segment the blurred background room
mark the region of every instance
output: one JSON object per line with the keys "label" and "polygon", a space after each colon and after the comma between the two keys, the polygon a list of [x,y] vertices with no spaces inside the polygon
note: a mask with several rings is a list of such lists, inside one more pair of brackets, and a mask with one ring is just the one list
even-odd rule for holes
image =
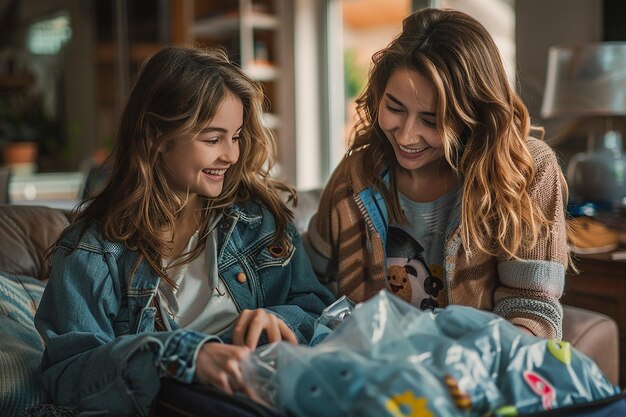
{"label": "blurred background room", "polygon": [[545,127],[545,139],[556,151],[569,186],[570,245],[578,272],[569,274],[562,302],[600,312],[615,319],[620,328],[620,378],[626,382],[626,165],[623,143],[626,127],[626,0],[45,0],[0,0],[0,204],[39,205],[71,210],[84,198],[94,194],[107,177],[101,166],[114,144],[118,116],[137,70],[145,59],[165,45],[221,45],[248,73],[262,83],[268,99],[265,121],[278,137],[279,164],[274,174],[303,191],[318,192],[346,151],[355,119],[354,101],[363,88],[373,53],[385,46],[400,29],[403,17],[423,7],[451,7],[467,12],[483,23],[496,41],[513,84],[530,110],[533,125]]}
{"label": "blurred background room", "polygon": [[[589,199],[607,199],[602,207],[623,205],[626,187],[626,174],[620,154],[626,110],[626,85],[624,47],[616,47],[590,65],[605,66],[595,75],[611,77],[611,86],[590,85],[581,95],[596,96],[601,87],[608,92],[602,99],[614,101],[610,111],[595,112],[591,108],[555,107],[544,101],[544,89],[558,87],[558,79],[548,79],[550,48],[626,42],[626,2],[615,0],[203,0],[0,0],[0,146],[2,150],[2,177],[10,177],[0,191],[3,199],[13,203],[58,205],[70,209],[85,193],[87,174],[105,159],[113,144],[118,115],[133,77],[144,59],[166,44],[222,45],[254,77],[262,82],[268,97],[267,124],[275,130],[279,143],[279,169],[274,173],[302,190],[321,187],[346,150],[354,120],[354,100],[362,89],[373,53],[387,44],[400,29],[402,18],[414,10],[429,6],[458,8],[474,16],[488,28],[499,46],[510,76],[529,108],[535,125],[546,126],[546,140],[559,152],[565,173],[571,159],[577,154],[578,172],[589,168],[589,152],[604,153],[595,166],[611,189],[603,195],[581,196],[571,174],[572,196],[580,207]],[[560,75],[568,73],[561,61]],[[571,82],[561,91],[573,91]]]}

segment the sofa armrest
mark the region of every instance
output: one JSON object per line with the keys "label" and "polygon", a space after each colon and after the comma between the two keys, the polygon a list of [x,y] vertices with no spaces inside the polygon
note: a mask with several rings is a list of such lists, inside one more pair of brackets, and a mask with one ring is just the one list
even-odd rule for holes
{"label": "sofa armrest", "polygon": [[49,248],[58,238],[60,234],[69,223],[67,214],[62,211],[53,208],[40,206],[0,205],[0,240],[2,244],[0,248],[0,271],[34,277],[41,280],[48,278],[49,266],[46,257]]}
{"label": "sofa armrest", "polygon": [[581,308],[564,305],[563,330],[563,340],[569,342],[572,346],[592,359],[614,385],[618,385],[619,355],[619,333],[616,321],[606,315]]}

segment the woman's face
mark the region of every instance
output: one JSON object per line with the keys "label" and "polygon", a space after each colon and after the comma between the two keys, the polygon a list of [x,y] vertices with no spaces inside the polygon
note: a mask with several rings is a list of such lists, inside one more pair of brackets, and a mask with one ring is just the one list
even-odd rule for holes
{"label": "woman's face", "polygon": [[176,193],[182,196],[186,195],[188,189],[190,198],[196,195],[208,197],[216,197],[221,193],[225,176],[228,169],[237,162],[240,152],[239,148],[240,134],[243,122],[243,108],[241,100],[229,91],[220,104],[213,118],[206,128],[192,141],[181,140],[171,148],[164,152],[162,156],[165,166],[169,183]]}
{"label": "woman's face", "polygon": [[388,81],[378,107],[378,124],[393,147],[396,158],[400,167],[409,171],[417,171],[441,159],[443,155],[443,149],[442,138],[437,129],[437,97],[434,85],[419,72],[409,69],[399,68],[394,71]]}

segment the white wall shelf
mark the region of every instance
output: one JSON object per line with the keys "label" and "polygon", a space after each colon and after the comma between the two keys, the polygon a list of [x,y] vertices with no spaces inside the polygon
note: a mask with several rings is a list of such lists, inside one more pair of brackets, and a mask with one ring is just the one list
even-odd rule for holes
{"label": "white wall shelf", "polygon": [[222,36],[226,34],[237,32],[240,30],[241,25],[245,25],[253,29],[268,30],[272,30],[278,28],[278,19],[274,16],[269,14],[256,12],[246,13],[239,13],[235,12],[196,20],[191,27],[191,34],[195,37],[213,37]]}

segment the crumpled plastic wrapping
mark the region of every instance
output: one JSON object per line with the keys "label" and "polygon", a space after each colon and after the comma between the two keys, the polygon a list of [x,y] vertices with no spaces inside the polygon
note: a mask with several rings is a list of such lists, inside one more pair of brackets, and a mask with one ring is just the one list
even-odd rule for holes
{"label": "crumpled plastic wrapping", "polygon": [[594,362],[565,342],[543,339],[525,334],[508,322],[495,314],[464,306],[452,305],[434,312],[420,310],[382,290],[377,296],[357,306],[344,297],[326,309],[321,317],[311,346],[295,346],[283,342],[267,345],[256,350],[244,364],[244,376],[261,400],[290,415],[306,417],[375,416],[436,416],[441,417],[464,416],[478,417],[489,413],[502,416],[519,415],[597,400],[618,394],[620,390],[608,381]]}

